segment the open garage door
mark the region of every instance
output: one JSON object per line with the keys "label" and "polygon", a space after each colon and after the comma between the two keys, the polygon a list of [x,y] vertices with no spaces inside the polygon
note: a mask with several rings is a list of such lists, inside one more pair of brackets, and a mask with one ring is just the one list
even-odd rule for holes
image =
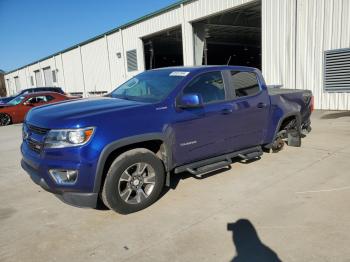
{"label": "open garage door", "polygon": [[183,59],[182,36],[181,27],[175,27],[177,28],[170,29],[161,33],[150,36],[143,39],[145,63],[146,70],[157,68],[172,66],[179,66],[183,65]]}
{"label": "open garage door", "polygon": [[195,56],[195,64],[198,65],[237,65],[257,67],[261,70],[261,2],[257,1],[208,18],[197,22],[193,24],[194,32]]}

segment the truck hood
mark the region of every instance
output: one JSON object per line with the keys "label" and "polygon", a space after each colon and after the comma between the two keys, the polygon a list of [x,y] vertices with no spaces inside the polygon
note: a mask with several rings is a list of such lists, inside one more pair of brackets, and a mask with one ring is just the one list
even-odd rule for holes
{"label": "truck hood", "polygon": [[96,121],[102,121],[102,119],[115,114],[116,112],[136,107],[148,105],[147,103],[138,102],[134,101],[102,97],[104,98],[94,98],[74,100],[69,100],[57,103],[37,107],[30,110],[26,118],[26,122],[40,127],[51,128],[72,128],[81,126],[94,125]]}

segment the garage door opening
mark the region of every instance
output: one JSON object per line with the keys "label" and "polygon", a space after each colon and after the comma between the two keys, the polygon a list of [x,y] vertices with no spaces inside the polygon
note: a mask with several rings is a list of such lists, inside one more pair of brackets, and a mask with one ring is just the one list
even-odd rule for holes
{"label": "garage door opening", "polygon": [[237,65],[257,67],[261,70],[261,2],[257,1],[224,13],[219,14],[197,22],[193,24],[194,31],[195,53],[195,65]]}
{"label": "garage door opening", "polygon": [[177,28],[170,29],[164,32],[147,37],[143,38],[144,50],[145,64],[146,70],[157,68],[172,66],[179,66],[183,65],[183,57],[182,40],[182,36],[181,27],[175,27]]}

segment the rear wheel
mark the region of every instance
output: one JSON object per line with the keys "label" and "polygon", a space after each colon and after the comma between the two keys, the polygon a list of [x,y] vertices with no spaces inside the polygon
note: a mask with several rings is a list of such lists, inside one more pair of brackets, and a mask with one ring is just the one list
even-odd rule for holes
{"label": "rear wheel", "polygon": [[102,191],[102,199],[105,205],[111,209],[119,213],[126,214],[141,210],[149,206],[157,200],[164,186],[164,167],[162,161],[152,152],[146,149],[133,149],[118,156],[112,164],[107,174]]}
{"label": "rear wheel", "polygon": [[12,120],[10,116],[8,114],[4,113],[0,113],[0,126],[5,126],[11,124]]}

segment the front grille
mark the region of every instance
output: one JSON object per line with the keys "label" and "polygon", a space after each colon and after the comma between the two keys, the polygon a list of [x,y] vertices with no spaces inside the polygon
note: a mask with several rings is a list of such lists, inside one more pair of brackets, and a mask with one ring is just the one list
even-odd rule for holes
{"label": "front grille", "polygon": [[50,130],[51,129],[43,128],[39,127],[28,124],[28,126],[27,124],[29,130],[33,133],[43,135],[47,134]]}
{"label": "front grille", "polygon": [[42,143],[41,143],[30,138],[28,140],[27,138],[28,145],[30,149],[39,154],[41,153],[42,147]]}

